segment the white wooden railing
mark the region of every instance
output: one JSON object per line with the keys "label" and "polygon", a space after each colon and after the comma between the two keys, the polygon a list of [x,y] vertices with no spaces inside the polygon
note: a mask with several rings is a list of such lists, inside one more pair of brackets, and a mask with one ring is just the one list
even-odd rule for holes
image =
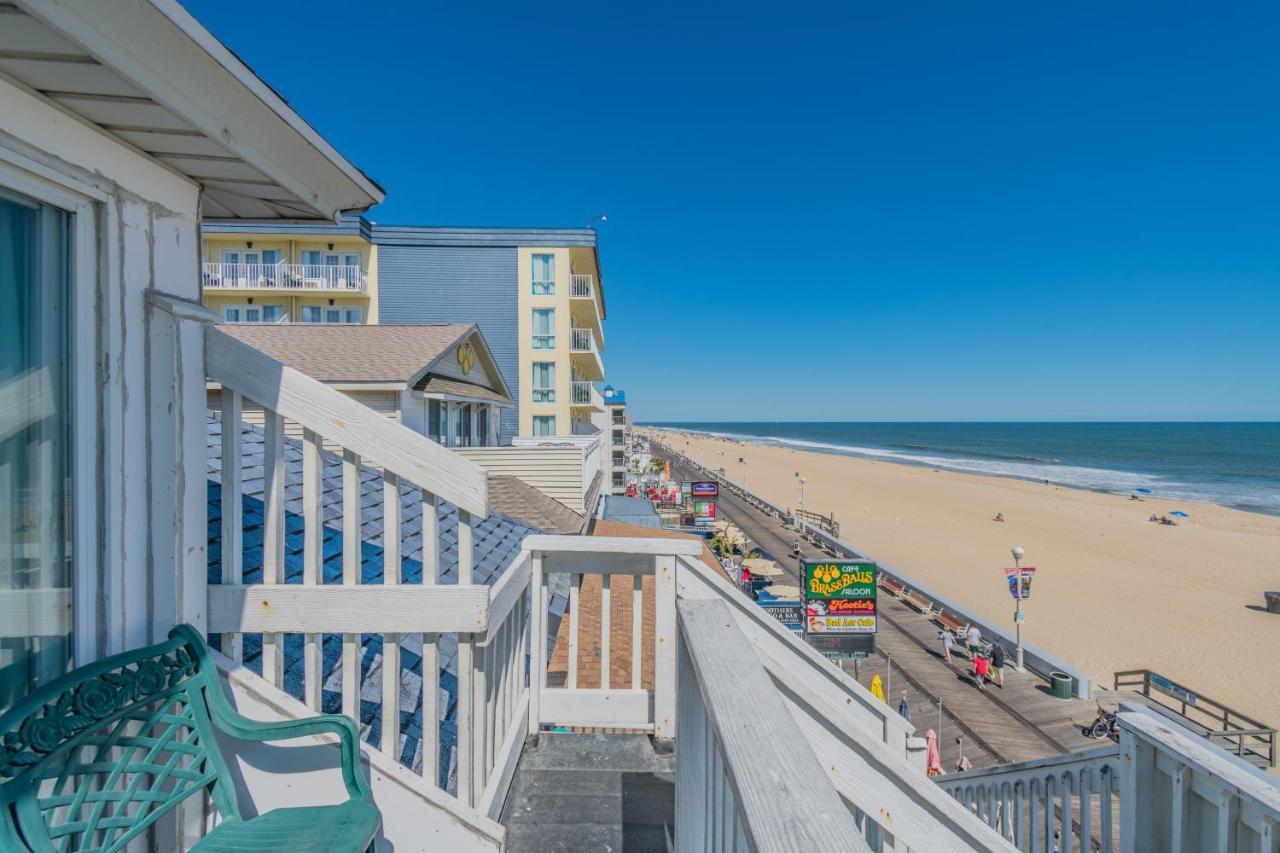
{"label": "white wooden railing", "polygon": [[[548,642],[532,643],[530,665],[533,681],[528,722],[528,734],[535,735],[544,727],[609,727],[651,732],[658,739],[672,739],[675,727],[675,577],[677,556],[701,553],[700,541],[562,536],[528,536],[524,544],[532,559],[532,637],[547,637],[553,588],[567,592],[567,665],[563,686],[548,685]],[[581,589],[586,575],[599,575],[601,601],[599,608],[600,682],[595,686],[579,684]],[[628,683],[614,684],[611,673],[613,597],[616,577],[630,578],[629,588],[616,591],[630,598],[631,651]],[[652,687],[644,687],[642,676],[644,654],[642,636],[644,607],[643,578],[652,577],[654,624],[653,650],[654,672]]]}
{"label": "white wooden railing", "polygon": [[871,851],[852,813],[845,807],[816,755],[806,747],[804,736],[722,600],[679,601],[679,654],[675,838],[680,850],[717,851]]}
{"label": "white wooden railing", "polygon": [[[303,635],[303,701],[312,711],[321,708],[323,635],[341,634],[342,652],[339,670],[342,712],[360,721],[361,635],[378,634],[382,639],[381,738],[376,748],[398,759],[401,710],[400,699],[400,646],[411,634],[420,636],[422,647],[422,786],[438,786],[439,641],[442,634],[457,634],[457,798],[468,805],[482,801],[494,769],[495,735],[505,739],[523,701],[522,667],[516,664],[526,615],[515,591],[527,585],[527,569],[514,564],[496,588],[473,583],[473,525],[487,515],[487,477],[481,467],[214,328],[206,333],[208,379],[221,384],[222,583],[208,586],[208,631],[222,636],[222,651],[238,664],[242,659],[245,634],[262,634],[262,679],[283,689],[285,636]],[[262,582],[250,585],[243,583],[242,452],[241,406],[250,402],[264,409]],[[285,580],[286,419],[302,426],[301,471],[303,557],[301,578]],[[325,519],[323,485],[327,443],[341,447],[341,491],[342,583],[323,582]],[[362,531],[361,477],[380,479],[383,578],[366,584],[361,577],[362,552],[368,538]],[[421,502],[422,583],[405,584],[402,575],[402,508],[407,499]],[[441,584],[438,500],[457,506],[457,582]]]}
{"label": "white wooden railing", "polygon": [[1120,765],[1118,745],[1111,744],[1091,750],[937,777],[938,785],[1021,850],[1041,853],[1081,851],[1087,853],[1095,850],[1112,853],[1119,825],[1115,818]]}
{"label": "white wooden railing", "polygon": [[357,265],[290,264],[282,262],[274,264],[259,264],[206,262],[202,265],[203,286],[208,289],[265,289],[334,291],[368,293],[367,271]]}
{"label": "white wooden railing", "polygon": [[1155,851],[1178,853],[1274,853],[1280,849],[1280,787],[1272,777],[1183,728],[1142,708],[1124,705],[1119,715],[1121,767],[1120,778],[1121,848],[1125,853]]}
{"label": "white wooden railing", "polygon": [[571,293],[572,298],[590,298],[594,296],[593,279],[593,275],[589,274],[575,274],[570,275]]}

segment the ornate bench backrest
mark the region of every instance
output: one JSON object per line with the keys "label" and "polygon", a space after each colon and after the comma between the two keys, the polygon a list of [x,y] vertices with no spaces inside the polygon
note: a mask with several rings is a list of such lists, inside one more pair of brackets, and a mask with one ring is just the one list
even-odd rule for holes
{"label": "ornate bench backrest", "polygon": [[238,817],[233,788],[210,722],[205,690],[220,690],[213,661],[197,632],[181,625],[161,644],[116,655],[80,668],[42,687],[0,718],[0,850],[117,851],[184,800],[208,791],[222,814]]}

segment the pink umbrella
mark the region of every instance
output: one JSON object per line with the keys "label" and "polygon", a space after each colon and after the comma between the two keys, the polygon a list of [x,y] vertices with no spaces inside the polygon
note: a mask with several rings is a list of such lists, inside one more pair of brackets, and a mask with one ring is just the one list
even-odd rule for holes
{"label": "pink umbrella", "polygon": [[926,765],[927,775],[932,778],[943,773],[937,741],[937,733],[930,728],[926,733],[927,748],[926,753]]}

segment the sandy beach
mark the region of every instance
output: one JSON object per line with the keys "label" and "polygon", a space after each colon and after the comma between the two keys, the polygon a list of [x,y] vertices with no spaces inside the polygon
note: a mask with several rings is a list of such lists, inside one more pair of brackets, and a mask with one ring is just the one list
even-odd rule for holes
{"label": "sandy beach", "polygon": [[[745,471],[745,486],[780,506],[793,507],[798,498],[797,470],[806,478],[805,509],[835,515],[845,541],[884,564],[906,573],[985,617],[1012,626],[1013,605],[1003,575],[1014,543],[1026,549],[1025,563],[1038,567],[1032,599],[1025,603],[1024,639],[1077,664],[1109,688],[1114,671],[1147,667],[1270,725],[1280,725],[1280,616],[1263,612],[1263,590],[1280,588],[1280,518],[1200,503],[1145,500],[1011,479],[988,477],[650,429],[678,450],[742,483]],[[1177,506],[1192,515],[1173,527],[1150,523],[1147,519]],[[992,521],[998,511],[1006,521]]]}

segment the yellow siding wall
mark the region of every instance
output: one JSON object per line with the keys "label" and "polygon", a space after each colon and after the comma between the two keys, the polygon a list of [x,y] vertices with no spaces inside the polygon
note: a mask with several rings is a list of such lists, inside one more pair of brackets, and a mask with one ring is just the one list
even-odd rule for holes
{"label": "yellow siding wall", "polygon": [[299,322],[303,306],[329,306],[331,299],[333,307],[361,307],[365,324],[376,324],[378,320],[377,247],[359,237],[324,235],[292,235],[284,238],[274,235],[246,232],[235,234],[205,235],[202,239],[203,262],[221,263],[223,250],[246,250],[250,241],[254,251],[277,250],[286,263],[301,263],[302,252],[312,250],[331,251],[360,252],[362,268],[367,272],[368,294],[322,293],[304,296],[276,289],[246,289],[233,292],[209,291],[204,292],[204,304],[220,316],[224,305],[246,304],[249,296],[259,305],[281,305],[288,314],[291,322]]}
{"label": "yellow siding wall", "polygon": [[[570,258],[568,248],[519,247],[517,257],[518,318],[519,338],[519,435],[531,436],[534,415],[555,415],[557,435],[571,435],[570,408],[572,373],[569,349],[572,324],[570,310],[569,285]],[[535,350],[532,346],[532,311],[536,308],[553,308],[555,312],[555,327],[556,345],[554,350]],[[536,254],[552,254],[555,258],[555,294],[547,296],[533,296],[532,291],[532,256]],[[532,363],[550,361],[555,362],[555,403],[532,403]]]}

